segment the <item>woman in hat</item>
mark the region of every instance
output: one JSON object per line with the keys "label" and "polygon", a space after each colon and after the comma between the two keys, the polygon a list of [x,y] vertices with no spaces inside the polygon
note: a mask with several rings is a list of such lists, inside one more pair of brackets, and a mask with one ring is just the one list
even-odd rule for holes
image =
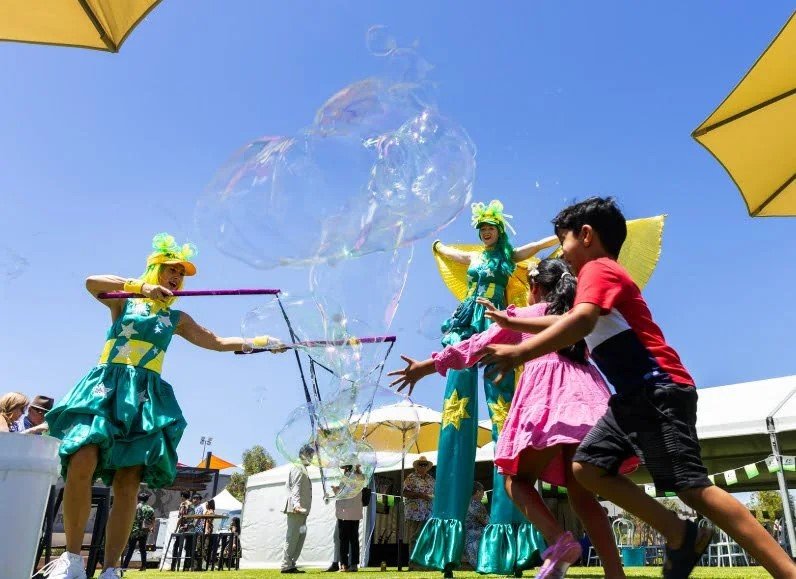
{"label": "woman in hat", "polygon": [[25,434],[34,434],[39,435],[47,433],[49,428],[45,420],[45,416],[53,407],[54,400],[48,396],[38,395],[33,400],[28,407],[27,413],[23,420],[22,424],[23,428],[22,432]]}
{"label": "woman in hat", "polygon": [[[516,248],[509,242],[508,231],[514,233],[500,201],[494,200],[487,205],[478,202],[472,205],[472,225],[478,232],[481,246],[449,246],[436,241],[433,248],[442,277],[461,302],[453,314],[442,326],[442,345],[448,347],[487,329],[490,322],[485,316],[485,307],[476,301],[480,298],[488,299],[501,310],[511,303],[521,306],[527,305],[527,269],[534,255],[541,250],[559,244],[554,236]],[[477,431],[478,368],[473,367],[448,373],[443,405],[443,421],[440,436],[435,498],[432,515],[421,531],[410,559],[423,566],[443,570],[448,574],[460,562],[465,545],[465,522],[472,493]],[[496,471],[489,526],[484,531],[480,547],[477,570],[483,573],[513,574],[532,565],[542,543],[541,536],[520,513],[506,494],[500,474]],[[512,399],[515,384],[513,374],[496,383],[484,376],[484,387],[493,427],[492,437],[496,441]]]}
{"label": "woman in hat", "polygon": [[[106,527],[104,569],[99,579],[120,578],[119,560],[134,518],[139,484],[144,481],[151,489],[171,485],[176,475],[177,447],[186,425],[172,387],[160,375],[166,349],[175,334],[202,348],[218,351],[237,351],[249,346],[275,345],[275,340],[267,336],[255,337],[249,345],[240,337],[222,338],[195,322],[188,314],[171,308],[176,300],[172,293],[182,288],[184,276],[195,276],[196,268],[192,261],[197,249],[191,244],[177,245],[172,236],[163,233],[155,236],[145,272],[140,278],[130,279],[112,275],[91,276],[86,281],[86,289],[110,310],[112,322],[99,361],[46,416],[52,435],[62,440],[59,451],[65,481],[64,500],[64,526],[66,537],[66,552],[47,567],[45,575],[53,579],[82,579],[86,577],[80,554],[84,530],[90,512],[92,481],[99,477],[113,488],[114,501]],[[140,298],[101,300],[99,294],[121,290],[144,296]]]}

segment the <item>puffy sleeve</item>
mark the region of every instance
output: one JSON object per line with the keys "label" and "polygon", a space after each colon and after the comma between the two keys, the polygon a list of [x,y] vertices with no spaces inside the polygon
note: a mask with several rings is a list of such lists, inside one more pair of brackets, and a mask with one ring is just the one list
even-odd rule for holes
{"label": "puffy sleeve", "polygon": [[[484,347],[491,344],[518,344],[522,339],[522,333],[502,328],[496,324],[492,324],[486,331],[472,336],[468,339],[449,346],[443,350],[432,354],[436,371],[445,376],[450,369],[458,370],[470,367],[477,363],[480,358],[477,354]],[[517,317],[519,309],[510,304],[506,311],[510,317]]]}

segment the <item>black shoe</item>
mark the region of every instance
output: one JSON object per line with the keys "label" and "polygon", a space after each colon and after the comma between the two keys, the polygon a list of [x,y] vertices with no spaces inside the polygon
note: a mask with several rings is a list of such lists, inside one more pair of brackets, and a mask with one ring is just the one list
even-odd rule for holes
{"label": "black shoe", "polygon": [[325,572],[335,572],[339,571],[339,564],[335,562],[334,562],[327,568]]}
{"label": "black shoe", "polygon": [[663,568],[663,579],[687,579],[693,569],[699,561],[711,542],[715,529],[711,526],[701,528],[693,521],[686,521],[686,528],[682,546],[677,549],[671,549],[667,546],[665,550],[666,558]]}
{"label": "black shoe", "polygon": [[295,567],[292,568],[286,569],[285,570],[281,570],[281,573],[286,574],[295,574],[304,573],[306,572]]}

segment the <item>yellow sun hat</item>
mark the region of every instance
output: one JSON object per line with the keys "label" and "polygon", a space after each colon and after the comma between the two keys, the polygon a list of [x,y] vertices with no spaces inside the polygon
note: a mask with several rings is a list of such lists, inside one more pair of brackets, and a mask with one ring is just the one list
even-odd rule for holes
{"label": "yellow sun hat", "polygon": [[196,267],[190,260],[195,257],[198,253],[196,246],[190,243],[178,245],[174,237],[166,233],[160,233],[154,236],[152,243],[154,252],[149,255],[147,259],[147,266],[163,264],[178,264],[183,266],[187,277],[195,275],[197,271]]}

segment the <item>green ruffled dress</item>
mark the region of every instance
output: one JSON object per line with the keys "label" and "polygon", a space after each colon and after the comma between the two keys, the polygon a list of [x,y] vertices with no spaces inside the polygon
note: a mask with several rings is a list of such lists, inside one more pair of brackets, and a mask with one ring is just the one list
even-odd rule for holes
{"label": "green ruffled dress", "polygon": [[165,353],[180,318],[180,312],[166,308],[156,309],[148,300],[127,300],[123,311],[110,328],[99,362],[46,416],[51,435],[61,439],[60,452],[62,476],[66,477],[70,456],[85,445],[95,444],[100,448],[95,477],[110,485],[116,470],[121,468],[144,465],[143,480],[150,488],[160,488],[172,484],[176,476],[177,454],[176,450],[186,425],[172,388],[160,375]]}
{"label": "green ruffled dress", "polygon": [[[432,517],[423,526],[410,559],[419,565],[440,570],[451,569],[459,566],[465,544],[465,522],[473,488],[478,422],[478,367],[448,371],[443,410],[443,422],[440,435]],[[490,524],[484,529],[479,548],[477,572],[510,575],[538,564],[545,543],[542,536],[517,509],[506,493],[502,476],[495,469],[493,476],[493,493],[491,499]],[[478,297],[488,298],[499,310],[506,307],[507,273],[501,268],[496,254],[485,250],[479,259],[472,260],[468,270],[468,294],[451,317],[443,325],[443,346],[455,344],[487,329],[491,322],[484,316],[485,308],[475,302]],[[498,384],[484,376],[486,399],[493,425],[492,438],[496,442],[511,403],[515,386],[514,373],[510,372]]]}

